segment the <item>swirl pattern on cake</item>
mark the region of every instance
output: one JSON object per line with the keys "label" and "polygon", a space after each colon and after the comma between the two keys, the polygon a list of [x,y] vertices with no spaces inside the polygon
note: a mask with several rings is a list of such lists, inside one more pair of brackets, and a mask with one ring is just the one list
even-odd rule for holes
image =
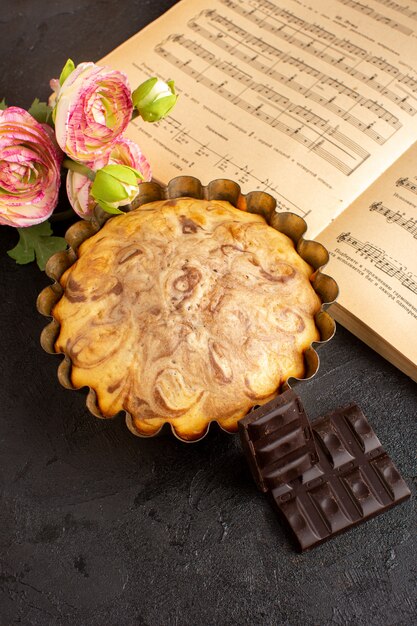
{"label": "swirl pattern on cake", "polygon": [[151,436],[166,422],[171,423],[180,437],[190,440],[200,438],[210,421],[217,421],[225,430],[236,431],[238,420],[254,406],[270,400],[290,376],[302,377],[304,371],[303,352],[320,337],[313,318],[322,305],[310,282],[312,268],[298,255],[291,240],[268,225],[261,216],[241,211],[225,201],[180,198],[150,203],[108,221],[100,231],[81,245],[78,259],[60,279],[65,293],[54,308],[53,315],[61,327],[54,349],[67,355],[72,362],[71,379],[75,387],[89,386],[96,392],[98,405],[103,415],[110,417],[122,410],[128,412],[138,433]]}

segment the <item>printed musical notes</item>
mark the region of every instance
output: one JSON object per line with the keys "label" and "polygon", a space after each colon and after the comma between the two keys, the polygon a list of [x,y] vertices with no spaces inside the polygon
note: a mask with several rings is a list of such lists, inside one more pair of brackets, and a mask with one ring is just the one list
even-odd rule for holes
{"label": "printed musical notes", "polygon": [[[195,41],[181,35],[177,35],[156,46],[157,53],[181,70],[216,93],[295,141],[309,151],[324,160],[347,176],[353,172],[370,156],[368,151],[326,120],[306,107],[293,103],[285,96],[277,90],[253,79],[250,73],[225,60],[219,59],[206,48]],[[219,82],[216,78],[216,70],[220,70],[222,74],[230,79]],[[186,52],[189,56],[185,57]]]}
{"label": "printed musical notes", "polygon": [[[179,160],[179,155],[175,152],[176,144],[186,145],[188,158],[186,162],[182,161],[182,165],[191,169],[196,158],[205,163],[207,168],[214,166],[222,176],[234,180],[241,185],[245,185],[249,189],[256,189],[270,193],[277,199],[278,207],[282,210],[294,212],[305,218],[309,211],[305,211],[283,194],[281,188],[276,182],[258,175],[243,161],[244,154],[232,156],[227,153],[222,153],[215,149],[209,143],[205,143],[199,138],[194,135],[177,120],[174,116],[170,115],[160,123],[169,137],[170,153]],[[146,134],[147,130],[140,124],[137,132]],[[165,150],[168,146],[160,146]]]}
{"label": "printed musical notes", "polygon": [[[253,3],[242,0],[238,3],[233,0],[221,0],[222,4],[249,20],[260,28],[296,48],[357,79],[382,95],[409,115],[415,115],[417,111],[417,100],[414,92],[404,92],[403,85],[407,84],[410,78],[416,79],[405,74],[391,64],[380,59],[356,45],[343,38],[338,37],[333,33],[303,19],[267,0],[258,0],[255,8]],[[381,77],[373,72],[363,71],[357,67],[366,63],[376,66],[382,72]],[[388,87],[383,78],[384,72],[392,79],[393,68],[397,72],[393,83]],[[358,8],[359,3],[348,0],[338,0],[353,8]],[[369,17],[373,17],[374,12],[371,8]]]}
{"label": "printed musical notes", "polygon": [[[110,56],[118,61],[117,66],[127,72],[130,81],[138,84],[150,75],[159,75],[166,80],[175,76],[179,97],[175,115],[181,131],[174,136],[165,120],[153,126],[151,133],[138,124],[132,126],[140,136],[144,150],[153,162],[155,179],[165,180],[182,172],[194,175],[205,181],[221,176],[235,179],[245,192],[258,188],[269,190],[277,198],[281,209],[309,216],[310,236],[315,236],[339,215],[417,139],[417,72],[410,64],[417,51],[417,40],[383,25],[379,27],[376,20],[338,2],[291,0],[187,0],[181,3],[149,30],[133,38]],[[401,22],[401,16],[390,6],[379,10]],[[363,0],[377,9],[375,0]]]}
{"label": "printed musical notes", "polygon": [[394,211],[384,206],[382,202],[373,202],[369,208],[370,211],[374,211],[384,216],[388,223],[394,223],[402,228],[412,235],[417,239],[417,219],[413,218],[408,218],[403,214],[398,211]]}
{"label": "printed musical notes", "polygon": [[[267,76],[291,89],[297,94],[301,94],[308,100],[330,111],[362,132],[381,145],[385,143],[402,125],[397,116],[375,101],[362,95],[356,90],[350,88],[341,81],[313,67],[295,55],[290,54],[276,46],[266,43],[263,39],[248,32],[214,10],[210,10],[191,20],[188,25],[194,31],[237,59],[259,70]],[[372,64],[377,64],[379,68],[391,69],[401,81],[405,78],[398,69],[379,58],[367,54],[366,59]],[[344,40],[340,42],[342,48],[354,49],[359,56],[364,51]],[[295,80],[292,68],[296,69],[299,74]],[[276,60],[279,60],[279,68],[287,71],[283,72],[277,70]],[[310,33],[312,29],[307,24],[306,28]],[[357,116],[353,111],[354,107],[358,109]],[[370,77],[364,76],[367,82]],[[348,100],[353,101],[353,106]]]}
{"label": "printed musical notes", "polygon": [[[390,18],[381,14],[370,7],[354,0],[338,0],[341,4],[346,5],[360,12],[365,14],[378,22],[382,22],[391,28],[409,36],[414,33],[413,29]],[[388,3],[384,2],[387,6],[396,4],[392,2]]]}
{"label": "printed musical notes", "polygon": [[407,6],[402,5],[392,0],[374,0],[377,2],[388,8],[416,21],[417,19],[417,10],[414,11]]}
{"label": "printed musical notes", "polygon": [[417,295],[417,276],[407,271],[407,268],[394,259],[388,256],[386,252],[380,248],[373,245],[368,242],[364,243],[352,236],[350,232],[341,232],[337,238],[338,243],[342,242],[354,248],[356,252],[370,260],[378,269],[387,275],[397,280],[405,287]]}
{"label": "printed musical notes", "polygon": [[417,184],[411,182],[407,177],[405,178],[399,178],[396,182],[396,186],[399,187],[403,187],[403,188],[408,190],[415,194],[417,194]]}

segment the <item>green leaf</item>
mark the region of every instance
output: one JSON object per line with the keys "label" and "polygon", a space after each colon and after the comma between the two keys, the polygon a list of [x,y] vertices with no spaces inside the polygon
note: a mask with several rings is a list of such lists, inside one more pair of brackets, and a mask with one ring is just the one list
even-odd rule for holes
{"label": "green leaf", "polygon": [[52,236],[52,230],[49,222],[45,221],[37,225],[25,228],[18,228],[19,238],[18,244],[12,249],[8,251],[8,255],[12,258],[19,264],[26,264],[36,259],[39,268],[44,271],[46,263],[53,253],[66,249],[67,243],[64,238],[60,237]]}
{"label": "green leaf", "polygon": [[0,110],[5,110],[7,107],[7,105],[4,97],[0,102]]}
{"label": "green leaf", "polygon": [[50,124],[52,119],[52,107],[48,106],[47,102],[42,102],[37,98],[35,98],[30,107],[28,111],[30,115],[36,119],[39,123],[43,123]]}
{"label": "green leaf", "polygon": [[69,58],[66,63],[62,70],[59,78],[59,82],[61,86],[65,81],[68,76],[74,71],[75,67],[75,65],[73,61]]}

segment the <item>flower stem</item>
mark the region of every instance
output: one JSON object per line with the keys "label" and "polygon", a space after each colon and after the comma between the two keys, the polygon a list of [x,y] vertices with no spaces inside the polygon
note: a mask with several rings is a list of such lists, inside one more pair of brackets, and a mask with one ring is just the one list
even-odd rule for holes
{"label": "flower stem", "polygon": [[76,162],[70,159],[64,159],[62,165],[67,169],[72,171],[83,175],[87,177],[94,182],[95,175],[94,171],[88,167],[82,164]]}
{"label": "flower stem", "polygon": [[64,211],[58,211],[50,216],[49,221],[54,223],[70,219],[71,218],[76,216],[76,214],[72,208]]}
{"label": "flower stem", "polygon": [[131,121],[140,116],[138,109],[135,108],[132,113],[131,120]]}

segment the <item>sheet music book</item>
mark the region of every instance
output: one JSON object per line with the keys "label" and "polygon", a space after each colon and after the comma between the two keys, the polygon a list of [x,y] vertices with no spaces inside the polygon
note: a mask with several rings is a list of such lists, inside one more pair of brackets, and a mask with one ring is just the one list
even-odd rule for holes
{"label": "sheet music book", "polygon": [[205,184],[216,178],[229,178],[239,183],[243,193],[255,190],[267,191],[277,199],[278,210],[291,211],[305,218],[309,227],[307,235],[324,243],[332,256],[327,270],[338,282],[342,293],[331,311],[335,318],[407,374],[417,381],[417,67],[417,1],[385,0],[212,0],[182,0],[164,15],[102,59],[101,63],[126,72],[133,86],[153,75],[175,80],[180,99],[169,117],[150,127],[135,119],[128,132],[152,162],[154,178],[164,183],[178,174],[195,175]]}

